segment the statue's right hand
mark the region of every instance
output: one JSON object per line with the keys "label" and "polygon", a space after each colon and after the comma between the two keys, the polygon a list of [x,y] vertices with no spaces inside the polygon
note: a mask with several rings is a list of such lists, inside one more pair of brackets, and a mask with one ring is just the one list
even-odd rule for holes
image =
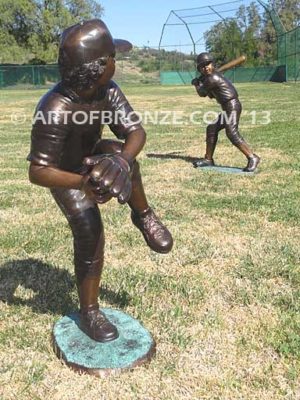
{"label": "statue's right hand", "polygon": [[82,183],[81,190],[83,190],[89,198],[97,203],[102,204],[103,204],[109,201],[113,196],[110,192],[104,189],[95,183],[91,178],[89,173],[86,173],[83,177]]}

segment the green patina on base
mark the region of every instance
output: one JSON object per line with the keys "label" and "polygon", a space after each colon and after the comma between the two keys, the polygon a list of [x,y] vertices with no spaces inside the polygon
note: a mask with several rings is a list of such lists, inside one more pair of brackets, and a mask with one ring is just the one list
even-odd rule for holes
{"label": "green patina on base", "polygon": [[101,310],[106,316],[117,328],[119,332],[119,336],[116,340],[105,343],[95,342],[79,329],[79,314],[75,313],[65,316],[58,321],[54,326],[53,333],[55,348],[58,355],[63,358],[65,362],[76,369],[85,371],[94,370],[93,373],[97,370],[115,370],[131,368],[149,360],[155,351],[155,343],[149,332],[135,319],[121,311],[105,308]]}
{"label": "green patina on base", "polygon": [[215,166],[196,167],[196,169],[206,171],[211,171],[224,173],[233,174],[240,174],[252,176],[256,173],[250,172],[246,172],[241,168],[234,167],[220,166],[215,165]]}

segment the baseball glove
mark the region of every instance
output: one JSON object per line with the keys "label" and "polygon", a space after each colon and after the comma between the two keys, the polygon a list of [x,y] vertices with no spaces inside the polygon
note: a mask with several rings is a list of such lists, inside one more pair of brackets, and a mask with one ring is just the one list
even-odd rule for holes
{"label": "baseball glove", "polygon": [[108,154],[91,156],[84,159],[83,165],[87,168],[88,182],[90,185],[91,189],[95,196],[98,203],[104,203],[108,201],[113,197],[116,197],[121,204],[126,203],[130,198],[132,187],[130,174],[131,170],[129,163],[118,153],[114,154]]}

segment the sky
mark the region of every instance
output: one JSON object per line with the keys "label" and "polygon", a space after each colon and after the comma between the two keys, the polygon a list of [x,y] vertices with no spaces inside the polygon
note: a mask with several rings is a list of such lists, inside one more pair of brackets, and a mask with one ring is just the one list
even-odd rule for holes
{"label": "sky", "polygon": [[[98,0],[105,10],[102,18],[109,28],[112,34],[116,38],[122,38],[131,41],[135,46],[142,47],[144,46],[157,47],[159,43],[162,28],[171,10],[184,9],[213,5],[226,2],[230,0],[164,0],[154,0],[150,1],[134,0]],[[163,44],[178,44],[178,50],[182,49],[184,44],[190,44],[191,40],[185,27],[169,26],[165,31]],[[197,39],[202,38],[203,32],[207,30],[211,24],[206,23],[191,26],[193,36]],[[250,0],[240,0],[242,3],[232,4],[225,7],[237,8],[240,4],[248,4]],[[213,17],[200,17],[207,20]],[[214,15],[214,19],[219,18]],[[201,13],[205,13],[204,9]]]}

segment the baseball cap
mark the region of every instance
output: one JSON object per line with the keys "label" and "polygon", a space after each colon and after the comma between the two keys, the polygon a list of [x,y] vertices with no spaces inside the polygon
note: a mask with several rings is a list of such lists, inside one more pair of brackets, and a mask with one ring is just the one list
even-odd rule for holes
{"label": "baseball cap", "polygon": [[113,38],[109,30],[103,21],[98,18],[78,23],[68,28],[62,33],[59,49],[59,64],[68,64],[74,66],[80,65],[91,62],[99,58],[113,55],[117,52],[125,52],[132,49],[132,45],[129,41],[120,39],[113,39]]}

